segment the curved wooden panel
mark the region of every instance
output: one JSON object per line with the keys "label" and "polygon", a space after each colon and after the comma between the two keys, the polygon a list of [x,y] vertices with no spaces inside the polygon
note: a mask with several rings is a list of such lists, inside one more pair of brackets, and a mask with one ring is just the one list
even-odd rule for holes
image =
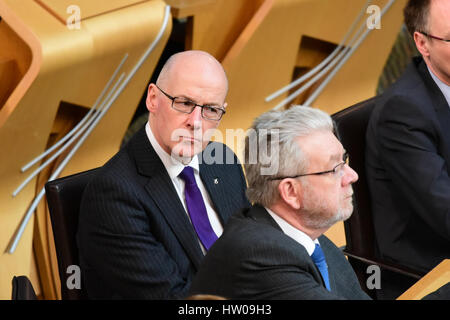
{"label": "curved wooden panel", "polygon": [[[266,104],[264,98],[292,81],[292,76],[297,65],[300,45],[304,36],[338,45],[367,0],[276,0],[262,21],[251,21],[225,57],[223,63],[229,77],[230,85],[228,101],[229,111],[222,121],[220,128],[247,128],[255,117],[275,106],[286,94]],[[373,31],[313,105],[331,113],[374,95],[379,76],[402,23],[402,10],[407,0],[400,0],[395,3],[383,18],[381,29]],[[371,1],[383,8],[387,0]],[[252,24],[257,24],[256,29]]]}
{"label": "curved wooden panel", "polygon": [[186,49],[194,49],[207,51],[221,61],[227,52],[234,43],[239,35],[265,0],[254,0],[250,1],[234,0],[165,0],[171,7],[175,17],[182,18],[188,18],[188,32],[186,42]]}
{"label": "curved wooden panel", "polygon": [[145,0],[98,0],[94,1],[90,0],[34,0],[37,2],[48,10],[53,14],[61,21],[65,23],[67,19],[68,8],[75,5],[79,6],[83,10],[81,20],[83,20],[107,13],[108,12],[121,9],[126,7],[147,1]]}
{"label": "curved wooden panel", "polygon": [[[34,220],[30,221],[14,254],[4,254],[27,208],[34,197],[37,188],[43,186],[36,178],[14,198],[10,194],[25,179],[29,172],[21,173],[19,168],[45,150],[51,134],[58,134],[64,126],[64,117],[72,117],[59,110],[68,104],[76,114],[84,114],[92,106],[115,69],[127,52],[129,56],[122,71],[130,72],[159,31],[163,21],[165,4],[162,0],[140,1],[69,1],[79,5],[83,16],[83,3],[89,3],[89,11],[96,13],[82,18],[80,29],[71,29],[44,6],[33,0],[0,0],[1,25],[17,34],[17,46],[23,47],[21,56],[10,51],[9,58],[19,65],[28,65],[15,88],[6,97],[6,101],[0,110],[0,220],[2,226],[0,236],[0,263],[2,270],[0,277],[0,298],[9,300],[11,293],[11,280],[13,275],[29,275],[32,264],[32,243]],[[63,171],[62,176],[101,165],[117,151],[126,130],[162,52],[171,30],[170,23],[161,40],[105,116]],[[37,260],[41,279],[47,284],[56,275],[51,269],[52,246],[48,242],[54,241],[46,228],[47,220],[41,219],[37,226],[39,232],[35,232],[35,247],[41,248]],[[44,298],[55,298],[56,285],[52,286],[42,285]],[[43,181],[51,174],[50,170],[41,174],[39,180]],[[4,49],[6,41],[2,35],[0,26],[0,46]],[[28,52],[29,64],[24,62]],[[118,2],[127,5],[117,7]],[[0,69],[6,65],[0,62]],[[37,169],[38,164],[29,170]]]}

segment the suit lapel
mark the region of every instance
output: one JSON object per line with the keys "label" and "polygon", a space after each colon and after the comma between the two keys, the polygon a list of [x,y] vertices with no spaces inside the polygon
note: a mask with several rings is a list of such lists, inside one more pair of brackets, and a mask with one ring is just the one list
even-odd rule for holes
{"label": "suit lapel", "polygon": [[227,222],[228,218],[233,214],[237,207],[242,206],[242,199],[240,194],[235,198],[232,196],[237,192],[242,192],[242,186],[238,185],[239,181],[234,165],[238,160],[234,153],[222,143],[210,142],[203,152],[199,156],[199,164],[200,176],[207,190],[214,207],[220,218],[223,226]]}
{"label": "suit lapel", "polygon": [[172,183],[167,173],[164,170],[163,174],[156,175],[150,178],[148,184],[146,185],[146,189],[150,196],[158,207],[167,222],[197,269],[203,257],[195,232],[180,201]]}
{"label": "suit lapel", "polygon": [[199,168],[200,176],[214,206],[215,211],[217,212],[223,226],[229,215],[232,210],[230,207],[230,201],[225,201],[227,200],[225,195],[227,194],[226,185],[226,178],[218,168],[216,164],[205,165],[204,163],[200,163]]}
{"label": "suit lapel", "polygon": [[[418,67],[418,71],[424,82],[429,94],[434,109],[437,115],[437,118],[440,124],[440,127],[444,141],[445,146],[442,151],[447,163],[450,163],[450,107],[447,102],[443,94],[431,76],[426,66],[426,63],[422,61]],[[450,168],[447,169],[450,171]]]}
{"label": "suit lapel", "polygon": [[[265,208],[259,205],[255,205],[253,208],[248,211],[247,215],[251,218],[255,220],[271,226],[275,228],[284,234],[282,230],[275,220],[272,218]],[[319,280],[325,288],[325,283],[319,270],[315,263],[313,261],[311,257],[309,257],[312,266],[313,274],[316,279],[320,279]],[[335,288],[334,277],[330,275],[330,271],[329,273],[330,288]],[[300,244],[296,242],[296,244],[302,247],[304,252],[304,256],[309,256],[305,248]],[[296,241],[292,239],[287,235],[284,235],[292,241]],[[319,241],[323,236],[319,237]]]}
{"label": "suit lapel", "polygon": [[276,221],[272,218],[268,212],[263,206],[257,204],[243,214],[247,215],[250,218],[261,223],[263,223],[269,225],[278,230],[284,234],[281,228]]}
{"label": "suit lapel", "polygon": [[164,166],[148,140],[145,129],[141,129],[136,135],[137,135],[131,146],[139,173],[149,178],[145,188],[149,195],[160,211],[160,213],[165,219],[170,226],[173,232],[185,250],[187,255],[191,260],[196,268],[198,268],[203,256],[196,234],[180,200],[171,180]]}
{"label": "suit lapel", "polygon": [[[435,110],[436,108],[437,116],[438,118],[440,123],[442,135],[444,142],[444,148],[442,148],[442,152],[447,164],[450,164],[450,109],[446,102],[445,105],[436,105]],[[447,167],[449,174],[450,172],[450,166]]]}
{"label": "suit lapel", "polygon": [[[326,244],[326,240],[331,241],[328,239],[326,239],[326,236],[322,235],[318,238],[318,240],[325,255],[325,259],[327,263],[328,269],[328,274],[330,287],[331,291],[336,290],[335,276],[333,268],[330,268],[330,264],[329,262],[331,254],[328,251],[328,247]],[[324,287],[325,285],[323,278],[318,268],[316,266],[316,269],[322,280]]]}

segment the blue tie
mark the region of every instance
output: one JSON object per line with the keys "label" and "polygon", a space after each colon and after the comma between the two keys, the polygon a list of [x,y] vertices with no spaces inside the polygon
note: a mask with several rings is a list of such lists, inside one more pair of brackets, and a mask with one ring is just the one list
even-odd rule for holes
{"label": "blue tie", "polygon": [[195,230],[203,246],[208,250],[217,239],[218,238],[211,226],[201,192],[198,187],[195,180],[193,168],[188,166],[187,165],[179,175],[185,182],[185,196],[187,208],[190,217]]}
{"label": "blue tie", "polygon": [[329,292],[330,291],[331,291],[329,282],[328,267],[325,258],[324,254],[319,244],[315,244],[315,249],[311,257],[314,262],[319,270],[321,274],[324,281],[325,285]]}

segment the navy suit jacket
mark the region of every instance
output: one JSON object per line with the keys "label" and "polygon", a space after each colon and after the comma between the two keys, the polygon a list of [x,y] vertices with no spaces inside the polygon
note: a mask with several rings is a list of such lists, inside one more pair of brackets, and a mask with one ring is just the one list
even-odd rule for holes
{"label": "navy suit jacket", "polygon": [[[173,299],[186,297],[192,279],[204,256],[201,250],[196,234],[166,170],[150,143],[143,127],[115,156],[104,165],[85,189],[81,205],[78,233],[77,238],[84,286],[90,298],[111,299],[137,298],[150,299]],[[223,225],[234,212],[250,204],[245,196],[246,185],[241,166],[233,152],[222,144],[210,143],[207,148],[209,157],[218,151],[219,163],[207,164],[200,160],[200,176]],[[224,164],[225,159],[234,160],[234,164]]]}
{"label": "navy suit jacket", "polygon": [[202,264],[193,281],[190,294],[211,294],[233,299],[370,299],[362,289],[353,270],[343,254],[326,236],[319,237],[319,241],[325,256],[328,266],[331,292],[326,289],[321,274],[304,247],[284,233],[278,225],[263,207],[257,205],[250,209],[245,209],[231,217],[222,235],[209,250]]}
{"label": "navy suit jacket", "polygon": [[379,253],[382,257],[426,273],[445,258],[450,258],[450,109],[443,95],[432,78],[422,58],[415,58],[400,79],[379,99],[369,122],[366,139],[366,174],[371,197],[375,232]]}

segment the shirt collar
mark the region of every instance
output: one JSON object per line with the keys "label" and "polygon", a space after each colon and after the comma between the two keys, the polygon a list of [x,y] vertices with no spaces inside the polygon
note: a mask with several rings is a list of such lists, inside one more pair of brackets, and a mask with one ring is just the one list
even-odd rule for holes
{"label": "shirt collar", "polygon": [[[178,176],[184,168],[185,166],[184,164],[172,157],[165,151],[163,149],[158,142],[155,137],[150,126],[149,122],[146,123],[145,130],[148,138],[152,146],[157,154],[161,160],[169,175],[172,180]],[[198,157],[197,155],[192,158],[191,162],[187,165],[193,168],[195,173],[199,173],[199,164]]]}
{"label": "shirt collar", "polygon": [[449,107],[450,107],[450,86],[441,81],[427,66],[429,72],[431,76],[441,91],[445,98]]}
{"label": "shirt collar", "polygon": [[271,209],[265,208],[272,217],[280,227],[285,234],[303,246],[311,257],[315,249],[315,243],[319,244],[319,241],[317,239],[313,241],[309,236],[300,230],[294,227],[285,220],[279,216],[274,212]]}

